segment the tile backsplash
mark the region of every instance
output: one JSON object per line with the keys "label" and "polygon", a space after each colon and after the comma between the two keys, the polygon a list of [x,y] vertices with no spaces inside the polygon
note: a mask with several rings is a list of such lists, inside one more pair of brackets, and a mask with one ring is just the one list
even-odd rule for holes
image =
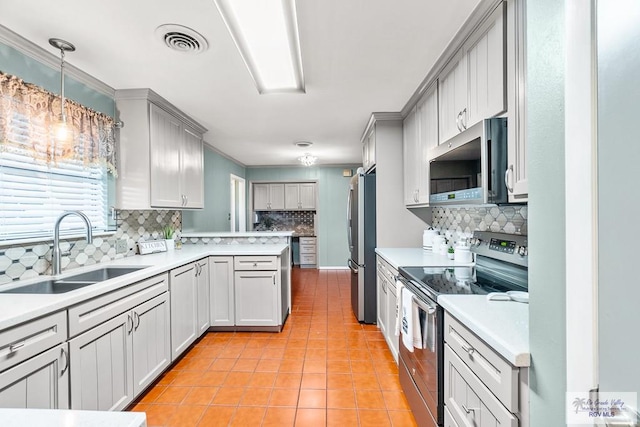
{"label": "tile backsplash", "polygon": [[[117,212],[117,228],[113,235],[95,237],[92,244],[87,244],[84,238],[68,240],[62,238],[60,246],[63,253],[61,264],[64,271],[78,267],[136,255],[136,243],[141,237],[147,239],[161,238],[161,230],[169,225],[181,231],[182,220],[181,211],[165,210],[133,211],[122,210]],[[44,274],[51,274],[52,241],[39,242],[21,245],[0,247],[0,284],[22,279],[32,278]],[[127,249],[126,253],[116,253],[116,242],[120,240],[126,240]]]}
{"label": "tile backsplash", "polygon": [[527,205],[509,205],[507,206],[453,208],[439,207],[433,209],[432,226],[439,230],[444,231],[472,233],[474,231],[489,231],[516,234],[527,235]]}
{"label": "tile backsplash", "polygon": [[271,211],[267,212],[257,212],[257,221],[254,225],[254,231],[293,231],[300,236],[311,236],[315,235],[314,220],[315,222],[315,211]]}

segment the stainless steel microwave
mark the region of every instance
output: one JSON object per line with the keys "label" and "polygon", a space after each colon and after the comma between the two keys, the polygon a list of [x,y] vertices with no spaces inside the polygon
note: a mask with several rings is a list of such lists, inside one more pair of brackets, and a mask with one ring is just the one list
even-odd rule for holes
{"label": "stainless steel microwave", "polygon": [[507,168],[507,118],[494,118],[483,120],[446,142],[433,149],[430,164],[430,205],[481,204],[502,204],[508,202],[508,194],[504,178]]}

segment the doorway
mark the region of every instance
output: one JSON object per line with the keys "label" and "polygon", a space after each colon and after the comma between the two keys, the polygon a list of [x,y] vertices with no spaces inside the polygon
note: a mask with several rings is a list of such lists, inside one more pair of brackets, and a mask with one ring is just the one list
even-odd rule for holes
{"label": "doorway", "polygon": [[230,231],[235,232],[242,232],[246,231],[246,190],[245,179],[230,173],[230,213],[229,217],[230,225]]}

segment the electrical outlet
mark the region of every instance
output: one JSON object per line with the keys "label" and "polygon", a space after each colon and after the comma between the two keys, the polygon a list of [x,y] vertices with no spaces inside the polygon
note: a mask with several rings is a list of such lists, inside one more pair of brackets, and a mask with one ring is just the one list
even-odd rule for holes
{"label": "electrical outlet", "polygon": [[117,254],[126,253],[128,250],[127,246],[127,242],[125,239],[121,239],[116,241],[116,246],[115,244],[116,252]]}

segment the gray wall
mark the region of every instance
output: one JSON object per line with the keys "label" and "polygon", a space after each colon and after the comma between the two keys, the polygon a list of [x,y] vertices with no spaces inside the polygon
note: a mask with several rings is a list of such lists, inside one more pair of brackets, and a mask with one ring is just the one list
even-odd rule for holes
{"label": "gray wall", "polygon": [[205,144],[204,153],[204,210],[183,211],[183,231],[230,231],[229,215],[230,211],[230,174],[245,178],[246,168],[238,164],[214,151]]}
{"label": "gray wall", "polygon": [[637,225],[636,215],[640,210],[637,185],[640,156],[640,146],[637,135],[638,105],[640,98],[640,52],[638,48],[640,37],[640,2],[625,2],[622,8],[617,2],[599,1],[597,5],[598,51],[598,109],[597,126],[598,154],[598,315],[599,377],[601,390],[611,392],[640,392],[640,370],[638,366],[638,350],[637,330],[640,323],[640,312],[638,305],[640,294],[637,277],[637,252],[634,247],[640,239],[640,229]]}
{"label": "gray wall", "polygon": [[527,110],[529,190],[528,220],[529,238],[530,347],[531,353],[531,426],[560,426],[565,424],[566,361],[565,340],[566,311],[565,306],[565,257],[564,160],[564,2],[557,0],[527,1]]}
{"label": "gray wall", "polygon": [[247,168],[246,181],[280,181],[303,180],[317,180],[319,194],[317,215],[318,223],[316,227],[318,235],[318,258],[319,266],[346,266],[346,262],[349,256],[346,233],[346,206],[349,182],[350,178],[341,176],[344,168],[350,169],[354,172],[359,165],[351,165],[342,167],[311,167]]}

